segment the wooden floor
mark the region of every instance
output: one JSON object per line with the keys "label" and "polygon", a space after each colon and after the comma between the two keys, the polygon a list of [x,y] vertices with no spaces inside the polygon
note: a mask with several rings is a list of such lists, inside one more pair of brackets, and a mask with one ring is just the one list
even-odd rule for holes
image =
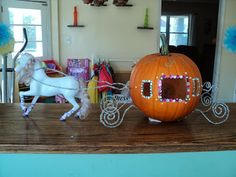
{"label": "wooden floor", "polygon": [[31,114],[31,118],[26,120],[21,117],[21,112],[18,104],[0,104],[0,153],[78,153],[149,153],[172,152],[207,151],[232,150],[236,150],[236,104],[230,104],[231,115],[228,121],[221,125],[214,125],[210,124],[198,113],[193,113],[186,119],[182,121],[173,123],[163,123],[155,125],[149,123],[142,113],[135,109],[129,111],[120,127],[113,129],[105,128],[99,121],[100,110],[98,106],[93,106],[88,118],[82,121],[72,118],[65,122],[58,121],[58,118],[71,107],[67,104],[38,104]]}

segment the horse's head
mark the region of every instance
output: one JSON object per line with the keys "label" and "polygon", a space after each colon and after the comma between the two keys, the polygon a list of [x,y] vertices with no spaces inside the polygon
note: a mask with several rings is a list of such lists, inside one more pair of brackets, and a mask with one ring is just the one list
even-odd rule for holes
{"label": "horse's head", "polygon": [[25,54],[22,54],[16,62],[15,72],[16,72],[18,76],[17,77],[18,81],[20,82],[18,83],[23,83],[27,85],[29,84],[32,74],[33,75],[35,60],[34,56],[32,56],[32,55],[28,53],[23,53]]}
{"label": "horse's head", "polygon": [[28,53],[26,53],[22,54],[19,58],[18,60],[17,58],[15,70],[17,74],[18,73],[21,72],[21,71],[26,69],[29,68],[34,65],[35,61],[34,56],[32,56],[32,55]]}

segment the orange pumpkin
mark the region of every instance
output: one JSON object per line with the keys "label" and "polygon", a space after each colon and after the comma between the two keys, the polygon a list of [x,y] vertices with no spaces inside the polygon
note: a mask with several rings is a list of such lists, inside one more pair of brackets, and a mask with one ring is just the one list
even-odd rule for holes
{"label": "orange pumpkin", "polygon": [[198,104],[202,90],[202,82],[201,75],[198,68],[194,62],[186,56],[182,54],[173,53],[169,53],[165,51],[161,54],[154,54],[148,55],[142,58],[136,65],[133,69],[131,74],[130,81],[130,94],[134,104],[144,113],[150,118],[165,122],[173,121],[184,118],[184,117],[192,112]]}

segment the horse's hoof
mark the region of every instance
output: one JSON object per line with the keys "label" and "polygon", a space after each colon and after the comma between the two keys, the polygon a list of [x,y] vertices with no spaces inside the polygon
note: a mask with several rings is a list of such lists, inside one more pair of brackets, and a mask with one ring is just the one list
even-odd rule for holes
{"label": "horse's hoof", "polygon": [[85,120],[86,118],[86,116],[80,116],[80,118],[79,116],[80,120]]}
{"label": "horse's hoof", "polygon": [[66,120],[66,118],[60,118],[60,121],[65,122]]}
{"label": "horse's hoof", "polygon": [[87,114],[83,114],[82,112],[76,112],[78,113],[74,116],[78,119],[83,120],[87,117]]}
{"label": "horse's hoof", "polygon": [[80,119],[81,120],[80,116],[76,115],[74,116],[78,121]]}
{"label": "horse's hoof", "polygon": [[75,118],[80,120],[84,120],[86,117],[87,116],[80,115],[76,115]]}
{"label": "horse's hoof", "polygon": [[23,117],[26,119],[30,118],[29,117],[29,115],[24,115],[23,113]]}

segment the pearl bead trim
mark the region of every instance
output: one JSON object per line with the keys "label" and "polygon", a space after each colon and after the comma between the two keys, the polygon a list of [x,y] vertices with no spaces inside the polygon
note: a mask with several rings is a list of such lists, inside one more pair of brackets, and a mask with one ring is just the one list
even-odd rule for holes
{"label": "pearl bead trim", "polygon": [[[150,80],[142,80],[141,87],[141,94],[144,98],[149,99],[153,96],[153,82]],[[144,85],[145,83],[149,83],[150,84],[149,95],[150,96],[145,96],[144,93]]]}

